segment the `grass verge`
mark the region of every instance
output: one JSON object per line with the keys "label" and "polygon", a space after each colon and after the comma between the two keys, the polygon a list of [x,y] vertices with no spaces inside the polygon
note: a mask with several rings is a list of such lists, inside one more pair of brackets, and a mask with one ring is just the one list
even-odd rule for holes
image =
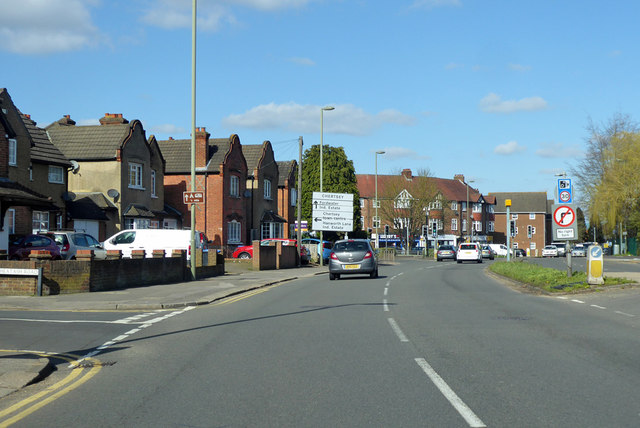
{"label": "grass verge", "polygon": [[[594,287],[587,283],[587,277],[586,272],[574,271],[570,279],[567,276],[567,272],[540,266],[536,264],[519,261],[506,262],[498,261],[489,266],[491,271],[500,275],[540,288],[549,292],[568,292],[580,290],[590,289]],[[610,277],[604,276],[604,285],[599,287],[603,287],[624,284],[634,282],[624,278]]]}

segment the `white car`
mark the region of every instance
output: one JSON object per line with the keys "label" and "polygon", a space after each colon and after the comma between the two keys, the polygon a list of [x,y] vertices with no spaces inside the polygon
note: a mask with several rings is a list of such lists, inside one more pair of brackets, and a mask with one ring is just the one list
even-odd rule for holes
{"label": "white car", "polygon": [[462,263],[462,261],[474,261],[478,263],[482,263],[482,252],[481,248],[479,244],[474,242],[475,243],[461,243],[458,248],[456,256],[457,263]]}
{"label": "white car", "polygon": [[542,257],[558,257],[559,253],[557,247],[554,245],[548,245],[543,248],[542,253]]}

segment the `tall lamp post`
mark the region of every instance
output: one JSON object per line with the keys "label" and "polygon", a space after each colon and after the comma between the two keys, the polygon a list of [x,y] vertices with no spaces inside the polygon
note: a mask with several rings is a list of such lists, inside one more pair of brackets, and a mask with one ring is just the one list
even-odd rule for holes
{"label": "tall lamp post", "polygon": [[[321,108],[321,119],[320,142],[320,192],[323,192],[323,115],[324,111],[330,111],[336,109],[332,106],[326,106]],[[324,262],[323,258],[324,252],[323,232],[321,229],[320,234],[320,255],[319,257],[320,261],[320,265],[323,266]]]}
{"label": "tall lamp post", "polygon": [[469,181],[465,183],[467,187],[467,200],[466,204],[467,212],[467,234],[472,236],[472,232],[471,235],[469,232],[473,230],[472,227],[469,231],[470,226],[471,228],[470,219],[470,215],[469,196],[469,183],[473,183],[475,181],[473,180],[469,180]]}
{"label": "tall lamp post", "polygon": [[377,161],[378,155],[385,154],[385,151],[376,151],[375,154],[375,215],[376,221],[374,222],[376,237],[376,249],[380,248],[379,247],[379,235],[378,230],[379,224],[378,209],[379,205],[378,194],[378,180],[377,165]]}

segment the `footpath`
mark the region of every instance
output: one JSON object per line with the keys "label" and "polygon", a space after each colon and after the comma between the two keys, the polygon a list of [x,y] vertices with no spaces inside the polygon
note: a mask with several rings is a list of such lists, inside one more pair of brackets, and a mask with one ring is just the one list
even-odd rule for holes
{"label": "footpath", "polygon": [[[0,310],[49,311],[109,311],[118,310],[127,311],[169,309],[209,304],[227,297],[270,285],[305,277],[327,273],[327,266],[309,265],[298,268],[263,271],[253,271],[239,264],[227,263],[225,275],[187,282],[149,286],[103,292],[70,294],[49,296],[0,296]],[[0,398],[9,394],[31,383],[49,370],[49,360],[45,358],[20,358],[14,354],[5,356],[0,351]]]}

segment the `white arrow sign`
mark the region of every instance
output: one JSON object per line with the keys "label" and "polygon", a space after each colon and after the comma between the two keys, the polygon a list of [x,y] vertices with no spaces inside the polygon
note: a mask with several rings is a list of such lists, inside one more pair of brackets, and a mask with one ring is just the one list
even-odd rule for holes
{"label": "white arrow sign", "polygon": [[312,210],[313,222],[313,230],[342,231],[353,231],[353,194],[347,194],[320,192],[313,192]]}

